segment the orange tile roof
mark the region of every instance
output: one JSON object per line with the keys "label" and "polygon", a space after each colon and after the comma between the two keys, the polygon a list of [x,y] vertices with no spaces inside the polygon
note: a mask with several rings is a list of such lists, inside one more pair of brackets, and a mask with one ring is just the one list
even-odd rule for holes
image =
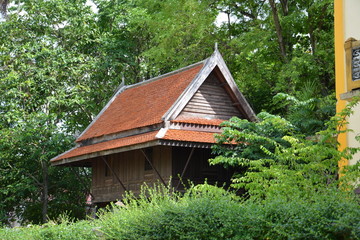
{"label": "orange tile roof", "polygon": [[215,143],[214,133],[210,132],[205,132],[182,130],[178,130],[168,129],[164,137],[160,138],[155,138],[158,131],[154,131],[146,133],[118,139],[103,142],[85,146],[78,147],[71,150],[51,160],[53,162],[61,160],[98,152],[119,148],[137,144],[139,144],[163,139],[164,140],[180,141],[187,142],[210,143]]}
{"label": "orange tile roof", "polygon": [[109,134],[117,133],[123,131],[156,124],[162,122],[161,118],[174,103],[194,78],[204,65],[202,63],[189,69],[166,76],[157,80],[131,87],[118,95],[112,103],[99,117],[76,141],[79,142],[83,140],[98,137]]}
{"label": "orange tile roof", "polygon": [[223,122],[227,120],[219,119],[207,119],[195,118],[192,118],[188,119],[175,119],[170,122],[179,123],[197,124],[202,125],[218,126]]}
{"label": "orange tile roof", "polygon": [[187,130],[176,130],[172,129],[167,131],[165,135],[162,139],[179,141],[192,142],[211,143],[215,143],[214,133],[210,132],[191,131]]}
{"label": "orange tile roof", "polygon": [[128,146],[152,141],[156,140],[155,135],[157,134],[157,130],[152,132],[146,133],[118,139],[108,141],[90,145],[75,148],[69,151],[64,154],[57,157],[51,160],[52,162],[62,160],[60,159],[65,159],[79,156],[94,153]]}

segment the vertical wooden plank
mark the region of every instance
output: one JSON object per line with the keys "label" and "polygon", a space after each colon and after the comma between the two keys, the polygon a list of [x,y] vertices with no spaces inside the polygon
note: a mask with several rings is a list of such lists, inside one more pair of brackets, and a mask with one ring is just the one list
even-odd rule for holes
{"label": "vertical wooden plank", "polygon": [[128,152],[127,155],[129,165],[128,170],[129,177],[129,181],[133,181],[135,178],[133,170],[135,162],[135,160],[132,155],[133,155],[133,152]]}
{"label": "vertical wooden plank", "polygon": [[134,151],[135,156],[136,154],[135,160],[136,158],[136,164],[134,169],[133,170],[136,174],[136,180],[143,180],[144,170],[144,159],[142,155],[139,151]]}
{"label": "vertical wooden plank", "polygon": [[99,186],[104,186],[105,178],[104,174],[105,170],[104,166],[105,168],[105,166],[103,162],[99,160],[98,161],[98,178]]}
{"label": "vertical wooden plank", "polygon": [[161,160],[163,167],[163,173],[164,177],[169,178],[172,174],[172,164],[171,151],[171,147],[167,146],[161,146],[160,150],[161,154]]}
{"label": "vertical wooden plank", "polygon": [[[122,177],[121,171],[119,165],[120,160],[119,158],[120,154],[119,153],[115,153],[117,154],[114,154],[113,161],[113,168],[115,172],[119,177],[123,183],[124,185],[123,179],[123,175]],[[118,186],[119,185],[116,181],[116,185]]]}
{"label": "vertical wooden plank", "polygon": [[163,164],[161,157],[161,152],[159,146],[155,146],[154,148],[153,146],[153,157],[152,155],[153,163],[154,167],[157,169],[161,176],[163,176],[164,175]]}
{"label": "vertical wooden plank", "polygon": [[96,169],[97,169],[96,165],[97,161],[95,159],[92,164],[92,186],[91,184],[92,188],[97,186],[97,180]]}

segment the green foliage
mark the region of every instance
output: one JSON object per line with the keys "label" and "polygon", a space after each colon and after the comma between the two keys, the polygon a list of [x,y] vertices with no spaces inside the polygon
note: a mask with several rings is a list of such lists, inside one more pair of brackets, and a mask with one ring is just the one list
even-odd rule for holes
{"label": "green foliage", "polygon": [[[273,110],[271,106],[272,96],[282,92],[300,98],[310,82],[316,87],[309,98],[322,98],[334,92],[334,60],[333,37],[333,1],[327,0],[275,1],[276,13],[271,7],[269,1],[253,0],[238,1],[230,0],[221,0],[219,4],[220,11],[228,15],[230,20],[220,25],[218,38],[229,67],[240,88],[251,103],[256,112]],[[279,24],[275,23],[274,16],[278,16]],[[281,37],[282,44],[278,43]],[[281,30],[276,32],[277,27]]]}
{"label": "green foliage", "polygon": [[331,117],[335,115],[335,98],[331,95],[321,98],[313,98],[313,89],[316,86],[309,84],[306,91],[302,92],[302,99],[305,100],[300,100],[295,97],[288,94],[280,93],[274,96],[273,100],[274,102],[274,106],[277,110],[274,111],[279,112],[280,109],[282,109],[282,113],[293,125],[297,127],[300,132],[306,135],[310,135],[315,133],[326,128],[325,124]]}
{"label": "green foliage", "polygon": [[[312,137],[305,137],[288,121],[278,116],[262,113],[258,114],[259,122],[250,122],[236,118],[231,119],[223,124],[223,133],[217,136],[218,144],[213,149],[219,156],[210,160],[211,164],[222,164],[226,167],[230,166],[239,168],[233,179],[233,188],[245,188],[252,198],[262,199],[274,196],[281,195],[291,198],[297,195],[308,196],[321,189],[328,188],[336,188],[338,184],[338,163],[342,157],[348,158],[355,150],[338,152],[336,137],[342,131],[337,127],[343,125],[347,116],[351,113],[351,109],[356,101],[348,105],[342,113],[332,118],[327,124],[327,128]],[[353,184],[348,185],[351,181],[343,181],[342,186],[346,188],[352,189],[357,186]],[[354,180],[359,177],[358,166],[354,166],[352,171]]]}
{"label": "green foliage", "polygon": [[[84,216],[84,212],[81,208],[84,204],[85,195],[81,185],[75,185],[70,183],[77,181],[76,177],[70,169],[48,167],[50,159],[54,157],[59,153],[68,149],[72,144],[73,138],[63,133],[57,131],[54,123],[45,115],[37,115],[33,114],[24,122],[19,122],[10,129],[0,129],[0,133],[4,138],[0,139],[0,168],[1,174],[0,181],[1,185],[0,192],[0,197],[2,201],[0,208],[3,214],[1,217],[2,222],[6,223],[11,216],[7,215],[11,212],[25,221],[29,221],[39,223],[43,221],[43,215],[42,210],[45,197],[53,196],[47,202],[49,203],[47,216],[53,218],[65,211],[72,211],[72,215],[80,218]],[[45,188],[48,195],[44,195]]]}
{"label": "green foliage", "polygon": [[30,225],[27,227],[16,228],[10,229],[0,229],[0,238],[5,240],[15,240],[19,239],[30,240],[60,240],[67,239],[71,240],[86,239],[99,239],[96,233],[95,235],[93,222],[89,221],[79,221],[75,223],[74,221],[64,215],[60,216],[58,221],[51,221],[41,226],[37,225]]}
{"label": "green foliage", "polygon": [[359,223],[350,219],[360,219],[360,211],[357,200],[350,194],[334,189],[320,191],[306,198],[299,196],[290,199],[283,196],[274,196],[270,201],[258,202],[250,200],[244,201],[231,193],[219,188],[205,184],[192,187],[182,196],[177,195],[161,187],[156,190],[146,188],[140,199],[128,198],[125,202],[125,207],[115,207],[109,212],[100,215],[101,230],[108,239],[238,239],[263,239],[267,238],[274,239],[360,239]]}
{"label": "green foliage", "polygon": [[[94,45],[94,37],[97,33],[91,26],[90,21],[94,15],[83,1],[29,1],[23,0],[10,5],[7,21],[0,21],[0,72],[0,133],[1,137],[0,142],[0,197],[2,204],[0,208],[2,222],[6,223],[13,215],[26,222],[33,222],[37,223],[45,221],[47,217],[52,217],[66,210],[73,210],[73,216],[82,217],[85,213],[81,210],[85,197],[83,187],[77,184],[68,184],[77,180],[71,170],[50,167],[50,159],[70,148],[74,139],[72,134],[87,125],[93,114],[99,110],[99,105],[90,100],[105,97],[100,94],[95,97],[91,89],[97,85],[102,86],[107,85],[92,81],[88,68],[93,68],[97,60],[89,51]],[[90,102],[84,109],[84,102]]]}
{"label": "green foliage", "polygon": [[100,215],[100,220],[101,230],[108,239],[227,239],[234,236],[234,224],[237,221],[236,216],[231,214],[239,206],[234,195],[222,189],[205,184],[192,187],[182,196],[176,193],[170,191],[161,186],[156,189],[144,188],[142,193],[139,199],[131,196],[124,201],[126,207],[116,207],[111,212]]}
{"label": "green foliage", "polygon": [[161,0],[159,1],[153,1],[150,5],[148,1],[140,1],[150,16],[147,22],[148,27],[151,32],[152,37],[149,48],[143,53],[151,62],[151,66],[158,68],[160,72],[168,72],[179,68],[179,66],[185,66],[204,59],[210,56],[214,48],[214,44],[216,40],[214,36],[216,31],[214,22],[218,13],[213,4],[212,0],[197,1],[195,0]]}
{"label": "green foliage", "polygon": [[335,239],[360,239],[360,211],[358,199],[348,192],[343,192],[338,189],[323,189],[307,197],[295,196],[289,199],[279,195],[265,201],[242,200],[237,196],[223,189],[206,184],[202,185],[192,186],[182,195],[177,194],[162,186],[151,188],[147,187],[143,188],[140,197],[128,195],[124,202],[125,206],[112,205],[109,209],[102,212],[97,220],[74,222],[67,217],[63,217],[57,222],[52,221],[44,225],[10,229],[0,229],[0,238],[5,240],[12,239],[38,239],[42,240],[51,239]]}
{"label": "green foliage", "polygon": [[[266,237],[273,239],[360,239],[359,222],[355,219],[359,219],[359,213],[358,200],[352,196],[340,191],[337,189],[322,189],[321,191],[314,193],[306,199],[300,196],[290,199],[285,199],[280,196],[270,199],[263,204],[263,212],[267,230]],[[354,218],[354,221],[349,220]]]}

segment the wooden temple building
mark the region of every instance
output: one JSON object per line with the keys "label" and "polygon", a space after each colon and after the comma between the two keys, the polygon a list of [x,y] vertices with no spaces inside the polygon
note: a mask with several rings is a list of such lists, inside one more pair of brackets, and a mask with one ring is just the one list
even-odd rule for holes
{"label": "wooden temple building", "polygon": [[169,183],[175,188],[181,189],[179,182],[179,175],[185,182],[189,179],[195,183],[202,183],[206,178],[209,183],[217,182],[221,183],[230,181],[231,173],[220,166],[209,166],[208,159],[212,157],[210,148],[215,142],[214,134],[221,132],[220,123],[234,116],[252,121],[256,119],[255,114],[242,94],[237,87],[220,53],[216,49],[211,57],[203,61],[137,84],[120,87],[117,92],[93,121],[76,140],[76,147],[50,160],[53,166],[79,166],[92,168],[92,182],[91,191],[94,203],[99,205],[120,199],[125,191],[139,192],[141,185],[145,182],[149,184],[156,182]]}

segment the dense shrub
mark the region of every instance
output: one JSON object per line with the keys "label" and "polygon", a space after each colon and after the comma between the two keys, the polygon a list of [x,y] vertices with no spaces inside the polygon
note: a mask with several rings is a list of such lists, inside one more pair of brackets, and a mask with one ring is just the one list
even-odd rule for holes
{"label": "dense shrub", "polygon": [[0,239],[13,240],[62,240],[95,239],[99,239],[94,231],[94,226],[92,221],[79,221],[75,223],[71,221],[66,217],[61,219],[58,223],[50,220],[50,222],[41,226],[36,225],[25,227],[9,229],[9,228],[0,229]]}
{"label": "dense shrub", "polygon": [[100,216],[100,222],[101,228],[105,235],[110,239],[230,239],[236,237],[241,229],[242,224],[245,224],[242,218],[242,212],[246,210],[237,197],[233,194],[228,192],[223,189],[204,184],[190,188],[183,196],[171,192],[160,186],[157,190],[146,188],[144,189],[140,199],[128,198],[125,202],[126,207],[115,207],[112,212],[105,213]]}
{"label": "dense shrub", "polygon": [[261,202],[252,200],[242,201],[234,195],[222,189],[205,184],[191,188],[181,197],[163,189],[156,191],[147,188],[139,200],[129,198],[125,207],[114,207],[111,212],[103,213],[100,217],[101,230],[108,239],[262,239],[266,238],[273,239],[360,239],[360,210],[357,200],[348,193],[341,192],[337,189],[330,189],[315,193],[310,196],[293,198],[289,200],[286,196],[281,196]]}
{"label": "dense shrub", "polygon": [[318,192],[307,198],[295,198],[288,201],[284,200],[280,197],[266,201],[261,207],[264,211],[263,220],[266,221],[267,229],[265,236],[271,239],[360,239],[360,209],[359,204],[355,197],[335,189],[327,189],[322,192]]}
{"label": "dense shrub", "polygon": [[0,239],[38,239],[42,240],[53,239],[360,239],[360,210],[358,199],[350,193],[342,192],[336,188],[315,192],[310,195],[299,196],[291,198],[281,195],[262,201],[248,200],[244,201],[230,192],[205,184],[191,187],[182,195],[172,192],[161,185],[154,188],[144,188],[139,199],[130,195],[124,200],[125,206],[119,206],[113,205],[100,213],[97,220],[73,222],[63,218],[58,224],[51,222],[41,226],[35,226],[24,228],[0,229]]}

